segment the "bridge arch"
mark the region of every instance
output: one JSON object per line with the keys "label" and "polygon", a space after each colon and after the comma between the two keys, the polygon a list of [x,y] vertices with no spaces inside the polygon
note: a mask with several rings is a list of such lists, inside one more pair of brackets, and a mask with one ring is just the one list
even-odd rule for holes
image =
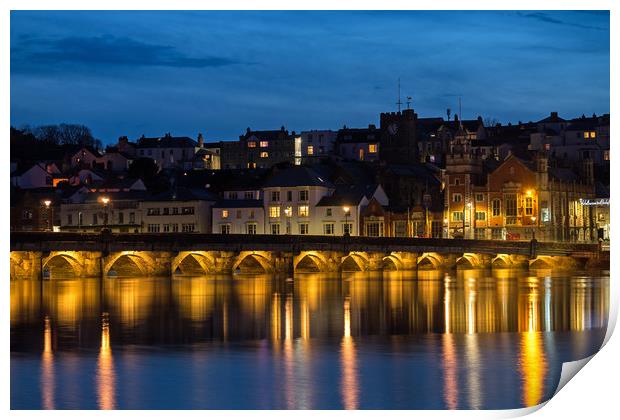
{"label": "bridge arch", "polygon": [[270,253],[263,251],[245,251],[240,253],[233,264],[232,269],[233,273],[270,273],[274,272],[274,269]]}
{"label": "bridge arch", "polygon": [[294,264],[294,268],[295,272],[321,272],[325,271],[328,264],[326,259],[320,252],[310,251],[302,252],[299,256],[295,257]]}
{"label": "bridge arch", "polygon": [[427,252],[429,253],[424,253],[417,259],[417,263],[418,269],[427,270],[425,269],[432,270],[440,268],[443,264],[443,257],[437,253],[433,252]]}
{"label": "bridge arch", "polygon": [[69,252],[51,252],[48,257],[44,258],[42,262],[42,276],[49,279],[58,278],[67,278],[78,277],[82,275],[82,265],[79,261],[75,252],[67,251]]}
{"label": "bridge arch", "polygon": [[172,261],[171,269],[173,274],[190,275],[201,275],[210,273],[215,271],[215,262],[211,255],[206,252],[196,251],[186,251],[184,252],[180,252]]}
{"label": "bridge arch", "polygon": [[361,271],[365,271],[368,264],[369,259],[364,253],[358,252],[352,252],[342,258],[340,265],[340,271],[347,272]]}
{"label": "bridge arch", "polygon": [[507,268],[511,267],[512,264],[510,256],[507,254],[497,254],[492,260],[492,267],[495,268]]}
{"label": "bridge arch", "polygon": [[393,253],[382,258],[382,269],[385,271],[398,271],[403,270],[404,264],[400,257]]}
{"label": "bridge arch", "polygon": [[456,263],[458,268],[467,269],[472,269],[482,267],[483,263],[481,256],[477,254],[473,253],[465,253],[461,257],[457,258]]}
{"label": "bridge arch", "polygon": [[532,269],[551,269],[555,267],[555,263],[553,259],[553,257],[547,256],[539,256],[535,259],[529,261],[529,268]]}
{"label": "bridge arch", "polygon": [[110,257],[104,268],[104,273],[106,276],[121,277],[133,277],[146,276],[152,274],[154,263],[153,259],[144,252],[130,252],[124,251]]}

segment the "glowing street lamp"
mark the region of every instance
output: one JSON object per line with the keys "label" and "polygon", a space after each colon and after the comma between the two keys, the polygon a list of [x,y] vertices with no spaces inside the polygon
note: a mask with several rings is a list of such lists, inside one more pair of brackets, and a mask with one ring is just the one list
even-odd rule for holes
{"label": "glowing street lamp", "polygon": [[286,233],[289,234],[291,233],[291,224],[290,219],[292,215],[292,208],[290,207],[286,207],[284,210],[284,211],[286,218]]}
{"label": "glowing street lamp", "polygon": [[537,218],[535,217],[537,216],[533,216],[531,217],[532,225],[532,239],[536,239],[535,236],[535,230],[536,228],[535,223]]}
{"label": "glowing street lamp", "polygon": [[350,234],[350,230],[348,224],[348,217],[350,213],[350,207],[348,206],[343,206],[343,210],[345,215],[345,225],[346,229],[343,234],[345,236],[349,236]]}
{"label": "glowing street lamp", "polygon": [[110,201],[110,198],[108,197],[104,196],[100,198],[100,202],[103,204],[104,212],[104,228],[107,227],[108,218],[107,207]]}
{"label": "glowing street lamp", "polygon": [[43,201],[43,203],[46,208],[47,228],[47,230],[52,231],[52,230],[53,208],[50,207],[52,202],[51,200],[47,199]]}

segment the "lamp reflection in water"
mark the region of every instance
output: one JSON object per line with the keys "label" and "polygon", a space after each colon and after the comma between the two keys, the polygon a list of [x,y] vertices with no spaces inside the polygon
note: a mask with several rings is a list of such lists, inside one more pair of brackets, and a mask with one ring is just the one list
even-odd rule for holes
{"label": "lamp reflection in water", "polygon": [[465,281],[466,303],[466,315],[467,333],[464,337],[465,341],[465,359],[469,372],[467,379],[467,388],[469,395],[469,403],[470,409],[478,409],[482,408],[481,375],[480,370],[481,364],[479,350],[479,336],[476,332],[477,320],[476,306],[477,302],[477,285],[475,279],[470,278]]}
{"label": "lamp reflection in water", "polygon": [[450,287],[450,277],[446,275],[444,282],[444,311],[445,331],[443,335],[442,340],[444,371],[444,400],[447,408],[451,410],[457,409],[458,405],[457,372],[457,357],[454,340],[451,327],[451,309],[452,299]]}
{"label": "lamp reflection in water", "polygon": [[42,403],[43,409],[54,409],[55,376],[54,371],[54,358],[52,346],[52,337],[51,326],[49,316],[45,315],[44,334],[44,347],[42,356],[41,379]]}
{"label": "lamp reflection in water", "polygon": [[351,334],[351,321],[350,298],[348,295],[344,301],[344,335],[341,344],[341,361],[342,369],[341,390],[344,408],[348,410],[353,410],[358,408],[358,400],[359,388],[357,374],[357,367],[355,343]]}
{"label": "lamp reflection in water", "polygon": [[525,306],[524,316],[526,317],[523,324],[527,327],[521,334],[520,359],[520,367],[523,383],[523,404],[526,406],[535,406],[542,402],[544,390],[544,382],[547,366],[540,328],[539,309],[540,303],[537,279],[529,278],[530,285]]}
{"label": "lamp reflection in water", "polygon": [[101,344],[97,368],[97,396],[99,409],[109,410],[115,408],[115,377],[114,364],[111,352],[109,330],[109,314],[105,311],[102,315],[102,329]]}

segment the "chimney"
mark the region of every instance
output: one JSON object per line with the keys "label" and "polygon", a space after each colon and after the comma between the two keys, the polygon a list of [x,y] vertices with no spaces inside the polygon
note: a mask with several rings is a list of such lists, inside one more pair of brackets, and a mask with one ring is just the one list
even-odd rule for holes
{"label": "chimney", "polygon": [[558,112],[552,112],[551,111],[550,116],[552,119],[557,119],[558,117]]}
{"label": "chimney", "polygon": [[198,142],[198,147],[203,148],[204,146],[204,138],[202,134],[203,133],[199,133],[197,138]]}

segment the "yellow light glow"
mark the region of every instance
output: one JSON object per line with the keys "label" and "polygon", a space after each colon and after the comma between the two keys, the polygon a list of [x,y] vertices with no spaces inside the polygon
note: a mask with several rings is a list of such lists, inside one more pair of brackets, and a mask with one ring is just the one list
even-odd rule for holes
{"label": "yellow light glow", "polygon": [[47,199],[49,200],[44,200],[43,202],[46,207],[47,207],[48,209],[51,204],[51,200]]}
{"label": "yellow light glow", "polygon": [[100,200],[104,205],[107,205],[110,201],[110,199],[111,198],[103,196],[105,197],[101,197]]}
{"label": "yellow light glow", "polygon": [[350,210],[350,207],[346,206],[344,206],[343,209],[344,213],[347,213],[348,214]]}

